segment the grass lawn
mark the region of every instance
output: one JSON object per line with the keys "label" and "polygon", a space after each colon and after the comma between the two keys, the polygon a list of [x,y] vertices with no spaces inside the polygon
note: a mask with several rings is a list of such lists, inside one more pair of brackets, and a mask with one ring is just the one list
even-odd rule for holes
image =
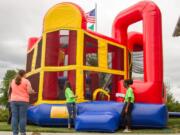
{"label": "grass lawn", "polygon": [[[170,119],[169,119],[168,123],[168,127],[164,129],[134,129],[132,133],[180,133],[180,118],[172,118]],[[32,132],[55,132],[66,133],[70,133],[77,132],[74,129],[70,129],[70,130],[64,127],[41,127],[34,125],[28,125],[27,127],[27,131]],[[11,131],[11,128],[9,124],[8,126],[6,122],[0,122],[0,131]],[[120,129],[117,133],[122,132],[122,129]]]}

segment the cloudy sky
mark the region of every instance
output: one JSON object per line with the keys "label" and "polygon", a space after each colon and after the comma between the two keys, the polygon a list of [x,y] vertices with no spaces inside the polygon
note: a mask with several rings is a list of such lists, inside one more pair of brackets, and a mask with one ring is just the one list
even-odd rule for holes
{"label": "cloudy sky", "polygon": [[[111,36],[111,30],[113,21],[116,15],[122,10],[140,1],[138,0],[62,0],[0,0],[0,79],[2,79],[7,69],[25,68],[27,44],[28,38],[33,36],[37,37],[41,36],[42,30],[43,17],[49,8],[56,4],[64,1],[68,1],[73,2],[81,6],[85,12],[86,12],[94,8],[96,2],[97,4],[97,32],[101,33],[105,35]],[[163,42],[164,58],[164,81],[168,83],[172,89],[176,99],[180,101],[180,37],[171,37],[173,32],[179,16],[180,16],[180,0],[153,0],[159,7],[162,13]],[[141,26],[143,24],[137,24],[134,26],[130,27],[130,30],[142,31]]]}

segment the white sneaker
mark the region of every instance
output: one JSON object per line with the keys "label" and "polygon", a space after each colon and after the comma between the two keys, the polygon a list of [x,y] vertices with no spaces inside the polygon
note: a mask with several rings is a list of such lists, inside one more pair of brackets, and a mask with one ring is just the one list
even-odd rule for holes
{"label": "white sneaker", "polygon": [[122,132],[126,133],[130,133],[131,131],[132,130],[124,129],[125,130]]}

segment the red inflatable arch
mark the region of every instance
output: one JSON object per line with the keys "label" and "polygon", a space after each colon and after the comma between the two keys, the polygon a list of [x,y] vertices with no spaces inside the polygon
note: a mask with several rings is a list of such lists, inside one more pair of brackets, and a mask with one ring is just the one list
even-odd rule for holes
{"label": "red inflatable arch", "polygon": [[[144,80],[143,82],[134,80],[134,82],[133,86],[135,90],[136,102],[153,103],[163,103],[165,95],[164,93],[163,80],[163,62],[162,43],[162,39],[161,18],[161,14],[159,9],[153,2],[149,2],[143,1],[119,13],[115,19],[113,24],[112,33],[113,37],[118,40],[121,44],[128,46],[128,34],[127,30],[130,25],[137,22],[142,20],[143,22],[143,34],[142,38],[143,40],[144,62]],[[123,89],[121,83],[119,83],[119,92],[123,92]],[[131,42],[131,44],[135,44],[132,41]],[[141,38],[138,39],[141,40]],[[120,100],[122,99],[117,99]]]}

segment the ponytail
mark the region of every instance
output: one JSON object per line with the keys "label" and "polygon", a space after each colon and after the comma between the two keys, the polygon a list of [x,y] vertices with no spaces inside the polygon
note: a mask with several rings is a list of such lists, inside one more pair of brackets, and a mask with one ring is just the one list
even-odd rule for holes
{"label": "ponytail", "polygon": [[21,83],[21,76],[18,75],[15,79],[15,81],[16,85],[20,85]]}
{"label": "ponytail", "polygon": [[23,70],[19,70],[17,77],[16,76],[15,81],[16,85],[20,85],[21,83],[22,77],[24,77],[25,73],[25,71]]}

